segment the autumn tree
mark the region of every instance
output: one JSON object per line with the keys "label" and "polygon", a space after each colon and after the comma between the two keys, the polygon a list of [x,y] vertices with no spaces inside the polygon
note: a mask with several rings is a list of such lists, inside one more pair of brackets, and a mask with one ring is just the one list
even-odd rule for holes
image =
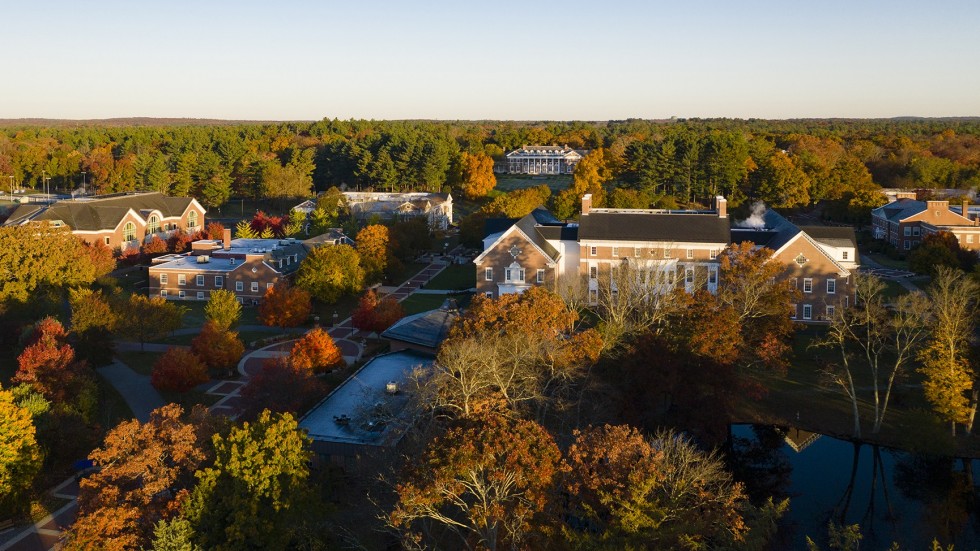
{"label": "autumn tree", "polygon": [[573,182],[570,186],[553,197],[553,207],[556,216],[562,219],[571,218],[579,211],[582,197],[586,194],[592,194],[592,207],[605,207],[606,199],[605,185],[612,179],[612,174],[607,165],[605,149],[599,148],[589,152],[576,166],[573,175]]}
{"label": "autumn tree", "polygon": [[207,463],[212,455],[211,440],[216,424],[202,407],[185,416],[179,404],[169,404],[152,412],[149,421],[142,423],[136,420],[123,421],[107,434],[102,447],[91,452],[90,456],[99,469],[81,481],[79,497],[79,514],[69,534],[69,549],[112,549],[135,550],[148,548],[155,524],[174,517],[185,495],[194,485],[194,472]]}
{"label": "autumn tree", "polygon": [[309,486],[310,439],[298,428],[296,420],[290,414],[271,414],[266,410],[253,422],[246,422],[240,427],[233,428],[227,436],[215,435],[212,440],[215,453],[214,465],[197,472],[198,482],[185,506],[184,512],[194,529],[196,543],[205,549],[224,550],[257,549],[286,549],[291,541],[292,531],[316,505]]}
{"label": "autumn tree", "polygon": [[381,282],[387,266],[390,254],[389,247],[389,231],[387,227],[378,223],[366,226],[357,233],[355,241],[356,245],[356,251],[359,257],[364,273],[364,282],[369,283]]}
{"label": "autumn tree", "polygon": [[71,234],[67,227],[54,227],[42,221],[19,226],[0,226],[0,274],[0,304],[10,301],[24,303],[44,290],[57,290],[88,285],[102,272],[93,261],[93,255],[78,237]]}
{"label": "autumn tree", "polygon": [[0,516],[6,518],[15,514],[24,506],[27,495],[33,484],[35,477],[40,470],[42,461],[42,455],[35,437],[36,431],[31,411],[16,404],[12,391],[0,389],[0,465]]}
{"label": "autumn tree", "polygon": [[185,392],[209,380],[206,366],[196,354],[184,348],[171,347],[157,359],[152,368],[151,381],[152,385],[159,390]]}
{"label": "autumn tree", "polygon": [[462,419],[427,445],[421,457],[406,468],[396,487],[398,502],[388,519],[391,526],[400,531],[406,540],[435,546],[441,532],[458,536],[458,546],[469,549],[480,548],[490,549],[534,547],[535,532],[542,520],[561,461],[560,451],[546,430],[534,422],[487,414]]}
{"label": "autumn tree", "polygon": [[975,375],[968,359],[969,343],[977,322],[977,296],[980,291],[980,285],[958,270],[942,267],[937,270],[937,274],[927,292],[932,304],[932,318],[927,339],[919,357],[922,365],[919,371],[924,375],[923,388],[926,397],[940,417],[950,423],[951,431],[955,437],[957,423],[965,424],[968,433],[971,429],[977,402],[980,397],[980,388],[975,388],[968,397]]}
{"label": "autumn tree", "polygon": [[920,244],[910,252],[908,257],[909,269],[918,273],[934,275],[941,266],[953,269],[962,269],[969,273],[977,263],[977,257],[974,251],[961,248],[957,237],[949,232],[943,231],[924,236]]}
{"label": "autumn tree", "polygon": [[235,238],[242,239],[253,239],[258,237],[258,232],[253,230],[249,221],[243,220],[236,224],[235,231]]}
{"label": "autumn tree", "polygon": [[177,254],[185,252],[190,249],[190,244],[192,241],[192,236],[181,230],[177,230],[167,239],[167,247],[169,252]]}
{"label": "autumn tree", "polygon": [[66,342],[67,334],[62,325],[56,319],[48,317],[40,321],[35,325],[30,343],[18,357],[18,368],[12,379],[14,383],[28,384],[47,399],[57,404],[73,400],[87,376],[85,363],[75,361],[74,349]]}
{"label": "autumn tree", "polygon": [[141,350],[146,341],[157,339],[181,327],[184,314],[187,312],[187,308],[170,302],[162,297],[149,297],[135,292],[126,300],[114,305],[121,319],[125,319],[126,323],[117,324],[116,329],[117,335],[137,340],[141,345]]}
{"label": "autumn tree", "polygon": [[210,370],[225,373],[233,373],[245,350],[244,345],[239,337],[238,333],[222,327],[211,321],[206,321],[200,333],[192,342],[191,350],[205,365]]}
{"label": "autumn tree", "polygon": [[215,240],[223,240],[225,227],[222,223],[216,221],[212,221],[207,223],[203,236],[208,239]]}
{"label": "autumn tree", "polygon": [[241,317],[242,311],[242,305],[232,291],[224,289],[217,289],[211,291],[208,301],[204,308],[205,319],[224,329],[231,329],[237,326]]}
{"label": "autumn tree", "polygon": [[364,287],[365,271],[362,266],[360,256],[354,248],[348,245],[343,244],[317,247],[311,251],[301,264],[296,277],[296,286],[307,291],[318,300],[327,303],[335,303],[341,296],[359,292]]}
{"label": "autumn tree", "polygon": [[460,158],[460,163],[462,171],[461,184],[461,190],[467,199],[474,200],[484,197],[496,187],[496,178],[493,172],[493,159],[485,154],[471,154],[463,151]]}
{"label": "autumn tree", "polygon": [[140,249],[141,253],[146,256],[155,256],[168,253],[168,242],[155,235],[150,240],[150,241],[143,244]]}
{"label": "autumn tree", "polygon": [[397,300],[389,296],[379,300],[377,294],[373,289],[369,289],[360,297],[357,308],[351,313],[352,325],[360,331],[381,333],[404,316],[404,311]]}
{"label": "autumn tree", "polygon": [[[562,487],[567,488],[569,499],[561,517],[568,520],[560,528],[565,541],[575,549],[629,549],[633,548],[692,549],[736,548],[745,544],[751,532],[748,520],[761,516],[749,502],[742,485],[733,481],[719,455],[701,452],[691,441],[678,434],[663,431],[650,440],[631,427],[607,425],[574,432],[575,440],[567,452],[567,471],[562,478]],[[786,503],[777,506],[769,502],[765,516],[770,524],[786,510]]]}
{"label": "autumn tree", "polygon": [[246,419],[254,419],[264,410],[269,410],[275,413],[287,413],[298,414],[307,411],[327,393],[327,386],[309,369],[297,369],[285,358],[269,358],[263,364],[261,370],[250,379],[249,383],[242,391],[245,407],[242,417]]}
{"label": "autumn tree", "polygon": [[80,288],[69,290],[69,304],[71,308],[71,329],[76,341],[76,352],[93,365],[104,365],[110,361],[115,347],[112,337],[118,318],[117,314],[101,291]]}
{"label": "autumn tree", "polygon": [[267,290],[259,307],[258,314],[258,320],[265,325],[280,327],[284,332],[287,327],[295,327],[300,325],[308,319],[312,311],[312,305],[310,299],[310,293],[299,287],[292,287],[282,281]]}
{"label": "autumn tree", "polygon": [[83,241],[82,246],[82,252],[84,252],[91,264],[94,270],[94,275],[96,279],[109,274],[116,268],[116,260],[114,256],[113,251],[103,244],[99,243],[91,244]]}
{"label": "autumn tree", "polygon": [[293,345],[287,361],[296,370],[308,370],[313,373],[323,373],[346,365],[340,350],[327,332],[317,326],[307,333]]}

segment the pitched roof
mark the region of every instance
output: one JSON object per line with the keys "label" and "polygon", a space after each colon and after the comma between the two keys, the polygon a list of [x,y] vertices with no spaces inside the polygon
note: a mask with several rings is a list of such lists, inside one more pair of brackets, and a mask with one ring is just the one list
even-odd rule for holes
{"label": "pitched roof", "polygon": [[856,239],[856,235],[853,227],[810,226],[803,226],[799,228],[806,233],[812,238],[819,243],[834,247],[857,247]]}
{"label": "pitched roof", "polygon": [[61,220],[73,230],[89,231],[110,230],[115,228],[130,210],[146,214],[154,210],[159,211],[165,218],[181,216],[194,199],[189,197],[169,197],[158,192],[121,194],[58,201],[44,208],[33,205],[23,205],[16,210],[8,220],[8,224],[17,224],[32,220]]}
{"label": "pitched roof", "polygon": [[898,222],[925,210],[927,206],[926,202],[906,198],[902,198],[878,208],[872,210],[873,216],[882,217],[889,221]]}
{"label": "pitched roof", "polygon": [[[537,229],[538,223],[534,212],[533,212],[518,220],[515,226],[531,240],[531,242],[544,252],[552,261],[557,260],[558,252]],[[539,208],[534,211],[544,210]]]}
{"label": "pitched roof", "polygon": [[454,300],[446,299],[440,308],[404,317],[382,333],[382,337],[419,345],[434,349],[438,347],[448,334],[449,330],[459,314]]}
{"label": "pitched roof", "polygon": [[647,211],[632,212],[625,210],[604,212],[595,210],[580,217],[578,239],[587,240],[653,241],[672,242],[730,243],[729,220],[713,214],[699,214],[654,213]]}
{"label": "pitched roof", "polygon": [[767,247],[775,251],[782,247],[800,233],[801,229],[772,209],[766,209],[762,216],[762,226],[743,226],[736,225],[731,228],[731,242],[751,242],[759,246]]}

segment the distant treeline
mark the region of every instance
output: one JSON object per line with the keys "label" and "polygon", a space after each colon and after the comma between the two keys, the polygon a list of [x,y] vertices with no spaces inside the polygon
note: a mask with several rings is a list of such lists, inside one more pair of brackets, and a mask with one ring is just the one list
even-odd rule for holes
{"label": "distant treeline", "polygon": [[209,207],[220,206],[232,196],[265,198],[305,196],[337,184],[359,189],[437,191],[461,185],[463,152],[502,159],[505,152],[526,144],[567,145],[577,149],[603,150],[598,169],[604,182],[631,190],[655,202],[663,197],[682,204],[705,202],[714,194],[725,194],[735,203],[760,198],[776,206],[800,206],[824,199],[838,200],[870,193],[878,187],[975,188],[980,184],[980,121],[974,119],[810,120],[773,120],[692,119],[664,121],[633,120],[601,122],[377,121],[358,120],[280,123],[139,125],[95,124],[9,125],[0,130],[0,187],[8,188],[10,175],[17,186],[40,188],[45,177],[52,189],[76,189],[85,181],[90,191],[102,193],[151,189],[176,195],[193,194]]}

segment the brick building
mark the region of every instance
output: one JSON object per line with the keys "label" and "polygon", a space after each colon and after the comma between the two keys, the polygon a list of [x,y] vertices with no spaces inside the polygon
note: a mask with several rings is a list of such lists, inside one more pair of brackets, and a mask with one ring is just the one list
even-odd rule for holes
{"label": "brick building", "polygon": [[957,237],[961,248],[980,252],[980,216],[972,209],[968,201],[963,201],[960,206],[951,208],[949,202],[944,200],[920,201],[903,197],[872,211],[872,222],[874,238],[887,241],[899,250],[907,251],[919,245],[925,235],[946,231]]}

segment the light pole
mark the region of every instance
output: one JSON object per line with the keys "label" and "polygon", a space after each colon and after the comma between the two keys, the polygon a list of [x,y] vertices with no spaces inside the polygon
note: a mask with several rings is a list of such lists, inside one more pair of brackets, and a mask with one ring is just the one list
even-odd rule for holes
{"label": "light pole", "polygon": [[85,194],[86,190],[86,171],[82,171],[81,173],[83,177],[82,193]]}
{"label": "light pole", "polygon": [[11,196],[13,196],[14,186],[14,177],[12,174],[10,177],[9,175],[10,183],[10,192]]}

